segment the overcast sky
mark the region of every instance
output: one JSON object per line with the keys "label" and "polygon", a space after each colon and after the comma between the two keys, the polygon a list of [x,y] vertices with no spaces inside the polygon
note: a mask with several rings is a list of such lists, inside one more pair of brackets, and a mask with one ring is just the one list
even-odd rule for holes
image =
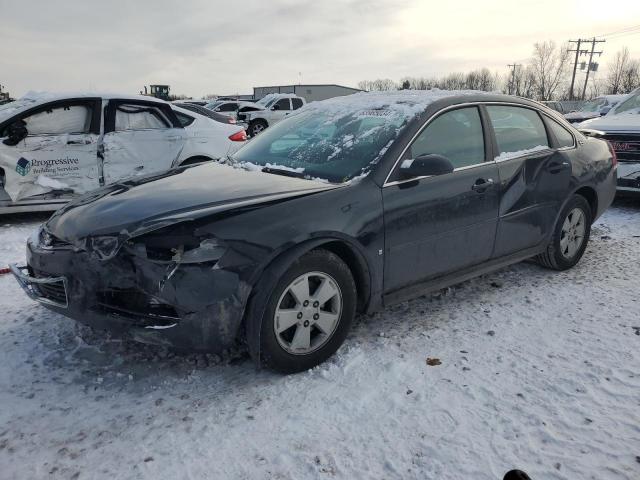
{"label": "overcast sky", "polygon": [[[190,95],[252,93],[252,86],[303,83],[335,83],[354,86],[363,79],[440,75],[455,71],[465,71],[485,66],[505,73],[508,63],[527,61],[535,41],[554,40],[559,43],[573,38],[607,34],[640,24],[640,0],[454,0],[446,1],[406,0],[248,0],[229,2],[208,0],[154,1],[28,0],[0,0],[0,82],[16,97],[30,90],[93,90],[135,93],[151,83],[170,84],[172,93]],[[600,62],[605,66],[622,46],[628,46],[635,58],[640,58],[640,27],[630,33],[609,36],[601,48],[605,51]]]}

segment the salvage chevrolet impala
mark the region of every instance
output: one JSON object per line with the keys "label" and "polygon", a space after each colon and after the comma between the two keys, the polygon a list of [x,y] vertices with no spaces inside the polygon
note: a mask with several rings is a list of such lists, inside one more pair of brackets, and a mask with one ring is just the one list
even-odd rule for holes
{"label": "salvage chevrolet impala", "polygon": [[606,141],[583,136],[555,112],[533,101],[501,95],[433,90],[428,92],[364,93],[309,104],[254,139],[223,164],[204,164],[110,185],[79,198],[55,213],[27,242],[27,265],[11,267],[26,293],[49,308],[91,326],[130,336],[138,341],[199,350],[220,350],[243,338],[256,362],[286,373],[310,368],[329,358],[343,342],[356,313],[371,311],[531,257],[547,268],[562,270],[574,266],[585,252],[592,222],[610,205],[616,190],[616,157]]}

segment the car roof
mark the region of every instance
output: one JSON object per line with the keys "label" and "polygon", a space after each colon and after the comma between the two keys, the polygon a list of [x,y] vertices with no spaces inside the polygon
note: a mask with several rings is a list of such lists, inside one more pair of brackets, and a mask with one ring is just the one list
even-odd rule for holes
{"label": "car roof", "polygon": [[11,103],[0,106],[0,122],[14,115],[31,108],[51,102],[62,101],[69,99],[88,98],[100,98],[106,100],[118,99],[119,100],[132,100],[162,103],[170,103],[152,96],[136,95],[108,92],[75,91],[65,92],[43,92],[30,91],[23,96]]}

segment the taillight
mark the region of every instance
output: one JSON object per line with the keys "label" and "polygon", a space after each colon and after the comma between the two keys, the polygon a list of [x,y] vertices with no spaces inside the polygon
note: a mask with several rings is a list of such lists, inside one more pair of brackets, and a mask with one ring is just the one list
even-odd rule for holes
{"label": "taillight", "polygon": [[241,130],[228,137],[231,141],[246,141],[247,139],[246,131],[245,130]]}
{"label": "taillight", "polygon": [[611,143],[611,142],[604,140],[606,141],[612,156],[612,164],[614,168],[618,165],[617,155]]}

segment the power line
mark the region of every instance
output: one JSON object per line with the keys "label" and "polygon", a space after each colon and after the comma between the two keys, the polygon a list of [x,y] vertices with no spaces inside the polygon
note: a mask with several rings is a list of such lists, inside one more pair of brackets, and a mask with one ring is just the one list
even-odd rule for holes
{"label": "power line", "polygon": [[628,31],[640,29],[640,25],[632,25],[634,26],[630,26],[607,33],[598,35],[595,36],[597,37],[608,37],[614,35],[628,32]]}

